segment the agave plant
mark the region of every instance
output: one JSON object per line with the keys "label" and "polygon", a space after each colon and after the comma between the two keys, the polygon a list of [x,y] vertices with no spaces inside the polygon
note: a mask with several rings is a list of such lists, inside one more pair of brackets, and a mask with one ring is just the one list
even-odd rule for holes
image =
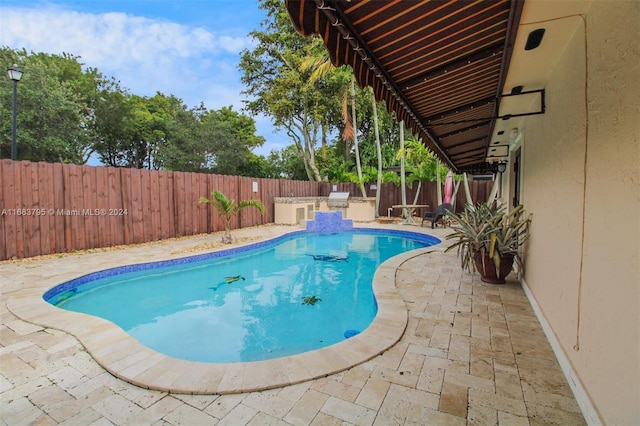
{"label": "agave plant", "polygon": [[243,200],[236,204],[234,200],[226,197],[222,192],[216,190],[212,192],[213,199],[208,199],[205,197],[200,197],[199,202],[202,203],[208,203],[214,206],[220,216],[224,218],[225,224],[225,233],[222,238],[222,243],[231,244],[233,240],[231,234],[231,219],[234,216],[244,208],[252,206],[257,208],[262,214],[264,211],[264,207],[260,200]]}
{"label": "agave plant", "polygon": [[481,253],[484,259],[486,254],[493,262],[497,271],[500,270],[502,260],[505,255],[511,255],[518,266],[523,270],[524,266],[521,254],[522,246],[529,237],[529,231],[532,215],[526,215],[522,205],[517,206],[507,213],[505,207],[496,204],[479,203],[475,204],[467,204],[464,211],[458,215],[450,211],[449,215],[455,222],[451,227],[454,232],[445,238],[456,240],[445,252],[457,248],[462,267],[470,272],[474,272],[476,268],[474,257],[477,252]]}

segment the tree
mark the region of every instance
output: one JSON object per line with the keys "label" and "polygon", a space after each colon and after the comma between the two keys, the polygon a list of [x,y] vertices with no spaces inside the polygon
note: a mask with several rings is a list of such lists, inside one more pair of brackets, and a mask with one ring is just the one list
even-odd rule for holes
{"label": "tree", "polygon": [[165,170],[185,171],[189,172],[204,173],[211,171],[206,159],[207,144],[204,140],[205,131],[202,124],[203,117],[209,113],[202,104],[189,110],[179,99],[174,98],[169,111],[170,118],[167,123],[166,131],[166,137],[158,152],[158,161]]}
{"label": "tree", "polygon": [[256,135],[255,120],[228,107],[209,111],[202,104],[190,110],[179,98],[158,93],[151,98],[119,93],[114,93],[101,99],[98,105],[97,129],[101,138],[96,148],[100,158],[104,163],[115,166],[236,175],[244,175],[251,170],[249,163],[257,161],[251,150],[263,144],[264,138]]}
{"label": "tree", "polygon": [[[359,149],[357,133],[356,108],[356,99],[355,82],[353,77],[351,83],[351,124],[352,136],[354,144],[355,150],[356,167],[357,171],[358,179],[361,191],[363,197],[367,196],[364,184],[362,177],[362,167],[361,165]],[[345,139],[349,139],[346,136]]]}
{"label": "tree", "polygon": [[213,110],[208,114],[208,118],[217,120],[219,122],[229,123],[230,125],[231,134],[241,141],[243,147],[249,150],[262,146],[266,140],[261,136],[256,136],[256,124],[254,119],[244,114],[234,111],[232,106],[227,107],[223,107],[219,110]]}
{"label": "tree", "polygon": [[[190,109],[176,96],[157,93],[152,97],[137,96],[122,89],[114,79],[107,79],[94,68],[86,68],[77,57],[69,54],[53,55],[0,48],[0,62],[7,64],[17,64],[25,71],[18,88],[18,131],[17,136],[18,160],[61,162],[85,164],[93,154],[103,163],[112,166],[231,174],[270,173],[266,158],[259,159],[251,150],[263,144],[265,139],[256,135],[255,121],[249,116],[236,112],[230,107],[209,111],[202,104]],[[0,86],[0,157],[10,157],[12,83],[7,79]]]}
{"label": "tree", "polygon": [[[58,55],[28,53],[3,47],[0,51],[0,62],[4,64],[18,64],[24,71],[23,77],[18,85],[17,134],[18,159],[34,161],[61,162],[80,164],[86,163],[93,151],[95,136],[93,121],[95,117],[94,104],[101,94],[113,89],[114,83],[106,79],[94,68],[83,69],[83,65],[77,57],[68,54]],[[0,156],[8,158],[10,154],[11,114],[12,82],[5,79],[9,83],[0,85]]]}
{"label": "tree", "polygon": [[[355,155],[357,175],[355,182],[359,184],[363,198],[367,196],[362,171],[359,148],[356,107],[356,98],[355,79],[350,72],[350,88],[346,85],[342,88],[343,92],[343,97],[342,110],[344,122],[343,139],[345,142],[345,147],[349,145],[348,141],[353,140],[353,144],[355,148]],[[311,70],[310,83],[316,83],[329,76],[337,70],[331,63],[328,55],[325,53],[319,56],[312,56],[305,58],[300,67],[302,71]],[[375,110],[375,98],[371,96],[374,103],[374,109],[376,128],[376,140],[379,144],[379,138],[377,132],[377,113]],[[349,114],[348,105],[350,99],[351,106],[351,114]],[[323,137],[323,148],[325,146]],[[381,165],[379,172],[381,175]]]}
{"label": "tree", "polygon": [[232,217],[238,214],[242,210],[247,207],[256,207],[262,214],[264,211],[264,207],[260,200],[243,200],[236,204],[233,199],[229,199],[221,192],[216,190],[212,192],[213,199],[209,199],[205,197],[200,197],[199,202],[211,204],[218,212],[219,216],[223,218],[225,222],[225,232],[222,238],[222,242],[230,245],[233,241],[231,234],[231,221]]}
{"label": "tree", "polygon": [[112,166],[117,166],[121,164],[122,158],[120,152],[120,141],[127,139],[127,130],[124,124],[130,112],[130,105],[128,101],[128,94],[121,91],[114,91],[102,94],[97,100],[95,106],[95,119],[93,123],[95,134],[94,148],[95,152],[102,163]]}
{"label": "tree", "polygon": [[281,176],[278,167],[263,156],[250,153],[248,161],[239,167],[237,174],[243,176],[261,178],[280,178]]}
{"label": "tree", "polygon": [[[362,155],[358,141],[358,123],[356,111],[364,108],[356,108],[357,99],[354,78],[350,69],[349,74],[350,91],[348,85],[343,85],[342,117],[344,121],[343,140],[345,144],[345,164],[348,158],[349,148],[351,139],[355,150],[355,157],[357,176],[347,172],[341,174],[351,181],[359,184],[363,197],[367,197],[364,182],[371,182],[371,176],[363,176],[363,168],[366,174],[366,166],[361,164]],[[375,144],[375,152],[374,156],[377,161],[377,171],[376,176],[377,188],[380,188],[383,178],[383,159],[377,103],[372,89],[368,87],[359,91],[369,95],[371,104],[372,125],[363,127],[362,133],[366,136],[368,130],[372,127]],[[301,71],[311,70],[311,82],[318,82],[348,67],[335,68],[331,63],[327,52],[318,56],[312,56],[305,58],[301,65]],[[379,189],[376,193],[376,216],[378,213],[380,195]],[[362,120],[367,122],[366,117],[370,114],[365,113]],[[349,99],[351,104],[351,115],[348,109]],[[327,157],[323,155],[323,161]],[[394,127],[392,122],[390,127]]]}
{"label": "tree", "polygon": [[293,142],[303,162],[309,180],[320,181],[321,177],[316,161],[316,151],[319,135],[326,135],[327,121],[324,117],[328,107],[335,99],[333,86],[329,85],[320,87],[309,83],[311,72],[301,70],[300,65],[307,56],[317,56],[324,50],[321,41],[317,38],[305,38],[295,31],[282,2],[278,0],[265,0],[259,6],[267,11],[267,18],[262,24],[264,30],[251,31],[252,36],[257,42],[257,46],[252,50],[246,50],[242,53],[239,67],[243,72],[242,81],[247,88],[244,92],[250,99],[245,101],[245,108],[253,114],[264,114],[270,117],[275,127],[284,130]]}
{"label": "tree", "polygon": [[412,138],[405,141],[405,146],[398,151],[397,158],[405,157],[407,163],[406,168],[409,173],[406,181],[410,188],[414,182],[418,182],[418,187],[414,199],[413,204],[417,204],[417,199],[419,195],[422,181],[438,181],[438,175],[442,176],[443,172],[445,176],[449,169],[444,168],[440,168],[438,159],[435,156],[422,142],[415,138]]}
{"label": "tree", "polygon": [[303,180],[308,179],[304,163],[298,150],[294,145],[290,145],[279,150],[275,149],[271,151],[268,157],[268,161],[273,165],[278,174],[278,177],[293,180]]}
{"label": "tree", "polygon": [[376,142],[377,156],[378,161],[376,194],[375,205],[375,216],[378,217],[379,215],[380,191],[382,180],[382,153],[380,141],[378,121],[378,116],[375,96],[372,90],[371,94],[374,117],[374,130]]}
{"label": "tree", "polygon": [[242,170],[245,170],[254,155],[251,150],[264,144],[264,138],[256,135],[255,121],[250,117],[233,111],[231,107],[224,107],[217,111],[211,111],[202,117],[202,128],[203,132],[201,136],[206,160],[209,169],[214,173],[230,175],[242,175]]}

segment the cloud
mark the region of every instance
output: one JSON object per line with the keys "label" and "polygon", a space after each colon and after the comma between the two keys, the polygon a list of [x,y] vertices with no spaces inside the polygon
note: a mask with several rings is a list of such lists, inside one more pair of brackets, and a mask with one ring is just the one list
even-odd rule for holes
{"label": "cloud", "polygon": [[[152,96],[157,92],[175,96],[181,99],[191,108],[203,102],[206,108],[215,109],[232,105],[235,111],[240,111],[244,105],[240,93],[244,88],[240,80],[240,72],[237,68],[240,52],[253,46],[253,40],[248,36],[239,35],[237,27],[214,32],[206,28],[181,24],[163,19],[153,19],[119,12],[99,13],[85,13],[50,5],[29,7],[0,7],[0,45],[16,49],[54,54],[68,53],[80,57],[80,61],[89,67],[97,68],[105,77],[113,77],[132,93],[141,96]],[[283,132],[274,132],[271,120],[263,116],[256,116],[257,133],[267,139],[265,146],[255,149],[256,154],[268,155],[271,150],[284,148],[290,141]]]}
{"label": "cloud", "polygon": [[241,50],[252,47],[251,37],[212,32],[203,27],[192,27],[165,20],[153,19],[116,12],[96,14],[79,12],[53,6],[35,8],[15,7],[0,7],[0,44],[17,49],[25,48],[29,51],[59,54],[64,52],[81,57],[81,61],[88,66],[96,68],[107,77],[113,77],[134,94],[152,97],[156,91],[177,96],[191,107],[203,102],[207,107],[217,109],[223,106],[233,104],[238,110],[242,106],[239,93],[242,89],[237,69],[238,55]]}

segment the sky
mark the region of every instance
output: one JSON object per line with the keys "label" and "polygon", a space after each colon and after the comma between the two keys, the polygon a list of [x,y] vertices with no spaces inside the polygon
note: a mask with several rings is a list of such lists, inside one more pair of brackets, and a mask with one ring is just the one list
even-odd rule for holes
{"label": "sky", "polygon": [[[0,45],[15,49],[54,54],[68,53],[80,57],[79,61],[89,67],[97,68],[104,76],[116,78],[131,93],[142,96],[153,96],[157,92],[178,97],[189,107],[194,107],[203,102],[207,109],[219,109],[224,106],[233,106],[234,111],[241,111],[243,105],[241,92],[244,88],[240,80],[241,73],[238,68],[241,51],[255,45],[248,34],[251,30],[259,29],[266,12],[258,8],[257,0],[86,0],[16,1],[0,0]],[[255,117],[257,134],[265,138],[267,143],[253,152],[267,156],[272,149],[280,149],[290,144],[285,135],[276,133],[267,117]]]}

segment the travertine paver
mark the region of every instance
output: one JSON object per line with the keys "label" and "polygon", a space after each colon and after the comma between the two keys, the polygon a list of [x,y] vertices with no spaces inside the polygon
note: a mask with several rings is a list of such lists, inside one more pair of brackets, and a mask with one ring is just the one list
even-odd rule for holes
{"label": "travertine paver", "polygon": [[[75,338],[63,332],[30,324],[14,316],[6,307],[6,300],[20,284],[51,273],[52,260],[36,260],[0,263],[2,290],[0,337],[0,425],[114,425],[225,425],[339,425],[343,424],[382,425],[409,424],[492,425],[584,424],[584,420],[548,343],[520,286],[514,280],[503,286],[487,285],[461,270],[455,254],[444,254],[441,247],[434,247],[431,252],[409,259],[396,270],[395,283],[408,309],[408,324],[402,339],[385,353],[355,367],[324,378],[266,391],[224,395],[188,395],[146,390],[117,379],[98,366]],[[214,237],[203,237],[113,252],[77,255],[75,264],[67,258],[59,259],[56,276],[82,269],[82,260],[95,256],[115,256],[132,261],[155,260],[168,250],[189,248]],[[258,232],[272,236],[278,226],[235,231],[240,236]],[[447,231],[435,230],[435,236],[443,236]],[[417,227],[411,227],[417,232],[428,231]]]}

